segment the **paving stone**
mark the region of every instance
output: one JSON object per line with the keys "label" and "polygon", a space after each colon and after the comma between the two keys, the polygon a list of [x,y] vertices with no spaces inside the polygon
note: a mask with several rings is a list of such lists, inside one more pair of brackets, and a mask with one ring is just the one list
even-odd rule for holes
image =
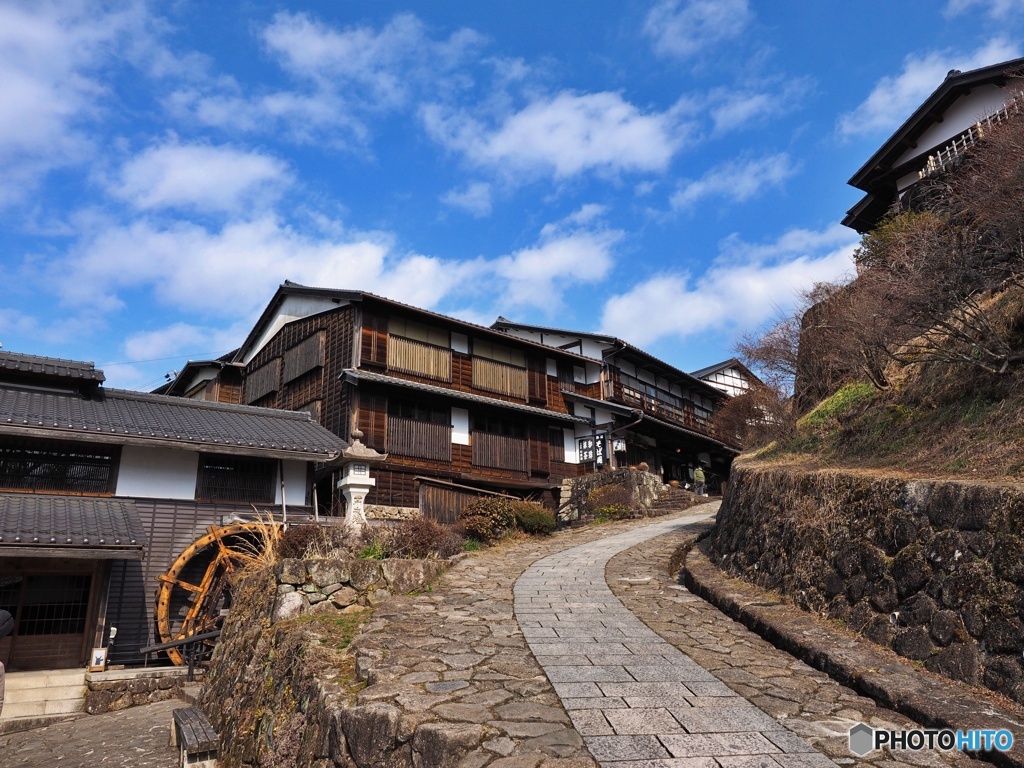
{"label": "paving stone", "polygon": [[667,709],[651,708],[632,708],[628,709],[614,709],[604,713],[606,718],[613,728],[616,734],[637,735],[648,734],[657,735],[662,734],[683,733],[684,729]]}
{"label": "paving stone", "polygon": [[669,753],[659,740],[655,737],[642,735],[632,736],[615,736],[595,736],[586,738],[585,742],[592,755],[600,762],[611,761],[656,759],[670,757]]}

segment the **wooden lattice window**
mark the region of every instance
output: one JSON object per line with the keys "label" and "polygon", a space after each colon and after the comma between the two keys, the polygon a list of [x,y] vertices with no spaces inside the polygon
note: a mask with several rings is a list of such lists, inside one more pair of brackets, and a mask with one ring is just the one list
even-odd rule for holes
{"label": "wooden lattice window", "polygon": [[275,484],[277,468],[277,462],[271,459],[215,455],[202,455],[200,458],[196,498],[200,500],[271,504],[275,502]]}
{"label": "wooden lattice window", "polygon": [[26,439],[0,442],[0,489],[9,490],[82,494],[112,494],[120,448],[116,446]]}

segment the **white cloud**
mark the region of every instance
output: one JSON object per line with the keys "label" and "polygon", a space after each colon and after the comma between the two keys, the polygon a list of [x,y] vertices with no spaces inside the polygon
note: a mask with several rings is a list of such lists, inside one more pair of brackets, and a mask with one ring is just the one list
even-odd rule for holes
{"label": "white cloud", "polygon": [[683,131],[672,112],[645,113],[616,93],[606,92],[583,94],[562,92],[551,97],[538,98],[519,111],[507,116],[493,129],[464,111],[452,112],[436,104],[425,107],[421,112],[428,132],[443,145],[466,156],[471,163],[511,174],[550,174],[557,178],[566,178],[590,171],[603,173],[664,171],[682,143]]}
{"label": "white cloud", "polygon": [[655,52],[663,56],[681,58],[692,58],[720,43],[740,36],[754,18],[746,0],[659,0],[649,12],[644,23],[644,33],[652,39]]}
{"label": "white cloud", "polygon": [[463,190],[451,190],[441,197],[442,202],[453,207],[460,208],[479,218],[489,216],[492,211],[492,192],[490,184],[482,182],[475,182],[470,184]]}
{"label": "white cloud", "polygon": [[838,224],[824,231],[791,230],[775,242],[764,244],[747,244],[734,237],[723,242],[721,254],[701,276],[671,273],[656,276],[605,302],[601,323],[604,332],[622,337],[642,346],[666,337],[686,339],[705,332],[756,327],[772,316],[777,307],[787,308],[792,306],[800,290],[820,281],[833,280],[853,270],[852,254],[858,237]]}
{"label": "white cloud", "polygon": [[809,78],[789,78],[782,82],[761,83],[759,88],[717,88],[708,93],[706,110],[713,120],[713,134],[720,135],[790,113],[802,107],[807,96],[813,88],[813,81]]}
{"label": "white cloud", "polygon": [[841,116],[838,123],[839,133],[845,137],[894,130],[942,83],[950,69],[968,71],[1017,57],[1020,50],[1019,45],[1003,39],[995,39],[973,52],[934,51],[923,55],[910,55],[905,58],[900,75],[883,77],[864,101],[853,110]]}
{"label": "white cloud", "polygon": [[133,333],[126,338],[123,345],[124,352],[128,359],[142,362],[163,360],[176,357],[192,357],[196,355],[221,355],[236,347],[244,337],[251,324],[236,324],[228,328],[221,328],[177,322],[163,328]]}
{"label": "white cloud", "polygon": [[0,205],[25,197],[49,170],[88,159],[90,142],[80,124],[97,115],[99,102],[106,96],[106,87],[94,75],[97,69],[116,54],[114,45],[138,20],[131,8],[118,12],[72,0],[52,1],[0,3],[0,70],[3,74],[3,86],[0,98],[0,166],[5,170],[0,177]]}
{"label": "white cloud", "polygon": [[604,227],[599,220],[605,209],[597,205],[585,205],[581,209],[560,222],[542,227],[538,244],[498,258],[489,267],[504,285],[500,306],[526,306],[540,309],[549,314],[560,305],[562,296],[567,286],[600,282],[606,277],[614,262],[614,249],[624,236],[624,232]]}
{"label": "white cloud", "polygon": [[769,188],[778,188],[799,169],[786,152],[752,160],[739,160],[726,163],[711,170],[698,180],[685,182],[672,196],[670,202],[673,209],[680,210],[689,208],[703,198],[712,196],[723,197],[734,202],[742,202],[754,197]]}
{"label": "white cloud", "polygon": [[955,16],[968,11],[978,6],[989,15],[996,19],[1005,19],[1013,14],[1024,11],[1019,0],[949,0],[945,12],[947,16]]}
{"label": "white cloud", "polygon": [[360,25],[337,29],[304,13],[279,12],[259,34],[267,53],[296,80],[294,88],[250,94],[231,77],[210,78],[207,82],[180,88],[164,100],[173,113],[206,125],[238,131],[282,134],[294,142],[364,145],[370,136],[369,116],[404,108],[419,98],[434,98],[464,89],[470,83],[461,66],[484,43],[481,34],[463,28],[443,39],[433,39],[424,24],[412,14],[400,14],[378,29]]}
{"label": "white cloud", "polygon": [[206,144],[182,144],[173,138],[170,142],[149,148],[125,163],[111,187],[112,194],[140,210],[168,208],[183,208],[206,212],[210,211],[227,212],[262,206],[274,200],[293,179],[284,161],[263,153],[238,149],[231,146],[214,146]]}

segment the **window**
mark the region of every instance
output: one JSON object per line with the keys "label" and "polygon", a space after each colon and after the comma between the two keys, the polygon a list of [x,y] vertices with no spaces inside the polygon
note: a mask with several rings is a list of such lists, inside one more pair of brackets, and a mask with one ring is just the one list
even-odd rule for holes
{"label": "window", "polygon": [[0,489],[11,490],[84,494],[111,494],[113,490],[119,447],[102,445],[33,440],[0,440]]}
{"label": "window", "polygon": [[450,410],[446,407],[390,398],[388,404],[388,415],[422,422],[446,425],[450,425]]}
{"label": "window", "polygon": [[508,347],[489,341],[473,339],[473,355],[520,367],[526,367],[526,355],[524,351]]}
{"label": "window", "polygon": [[450,340],[448,331],[401,317],[391,316],[389,323],[389,332],[394,335],[445,348],[450,348]]}
{"label": "window", "polygon": [[201,500],[272,504],[275,500],[275,484],[277,472],[277,462],[269,459],[214,455],[202,455],[200,459],[196,498]]}
{"label": "window", "polygon": [[495,435],[500,435],[519,438],[526,438],[526,433],[525,426],[522,422],[514,421],[510,419],[497,416],[485,415],[478,415],[474,417],[474,427],[475,431],[483,432]]}

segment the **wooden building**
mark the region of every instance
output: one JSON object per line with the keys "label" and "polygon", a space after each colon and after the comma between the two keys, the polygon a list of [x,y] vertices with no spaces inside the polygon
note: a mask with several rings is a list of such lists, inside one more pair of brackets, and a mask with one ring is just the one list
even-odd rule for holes
{"label": "wooden building", "polygon": [[[562,480],[593,469],[596,461],[579,459],[578,439],[592,433],[589,417],[574,414],[564,391],[599,391],[600,366],[588,358],[360,291],[313,288],[287,282],[280,287],[240,348],[224,360],[191,363],[160,391],[203,397],[228,390],[221,382],[241,370],[242,384],[239,399],[243,404],[308,412],[333,433],[346,437],[359,428],[365,444],[389,455],[387,461],[373,469],[376,485],[366,502],[369,518],[399,519],[420,515],[451,523],[466,499],[489,491],[534,498],[553,507],[558,501]],[[327,482],[320,486],[321,499],[331,492]]]}
{"label": "wooden building", "polygon": [[[726,386],[682,371],[616,337],[517,323],[500,317],[491,327],[511,337],[534,341],[550,348],[574,352],[587,361],[588,370],[596,369],[596,376],[588,374],[597,384],[583,387],[567,380],[563,381],[562,394],[573,406],[573,413],[586,417],[595,430],[594,450],[604,450],[613,465],[646,463],[666,481],[690,482],[694,468],[700,464],[711,470],[709,485],[714,488],[727,477],[732,460],[740,451],[726,437],[716,433],[712,417],[723,401],[733,394]],[[705,368],[705,375],[723,374],[721,378],[737,389],[740,377],[749,382],[736,360]]]}
{"label": "wooden building", "polygon": [[111,627],[119,629],[108,662],[134,664],[144,661],[139,649],[154,642],[154,597],[160,575],[212,525],[253,518],[256,514],[309,518],[315,465],[335,459],[347,444],[312,421],[308,415],[104,388],[104,373],[88,363],[4,352],[0,352],[0,607],[15,615],[14,635],[0,641],[0,660],[10,669],[81,667],[92,647],[108,647]]}
{"label": "wooden building", "polygon": [[847,182],[865,193],[861,200],[849,210],[842,223],[861,233],[870,232],[896,206],[912,204],[915,187],[921,179],[929,177],[958,162],[963,151],[984,135],[987,125],[1004,118],[1008,110],[1020,110],[1018,96],[1024,64],[1023,58],[963,72],[953,69],[936,89]]}

